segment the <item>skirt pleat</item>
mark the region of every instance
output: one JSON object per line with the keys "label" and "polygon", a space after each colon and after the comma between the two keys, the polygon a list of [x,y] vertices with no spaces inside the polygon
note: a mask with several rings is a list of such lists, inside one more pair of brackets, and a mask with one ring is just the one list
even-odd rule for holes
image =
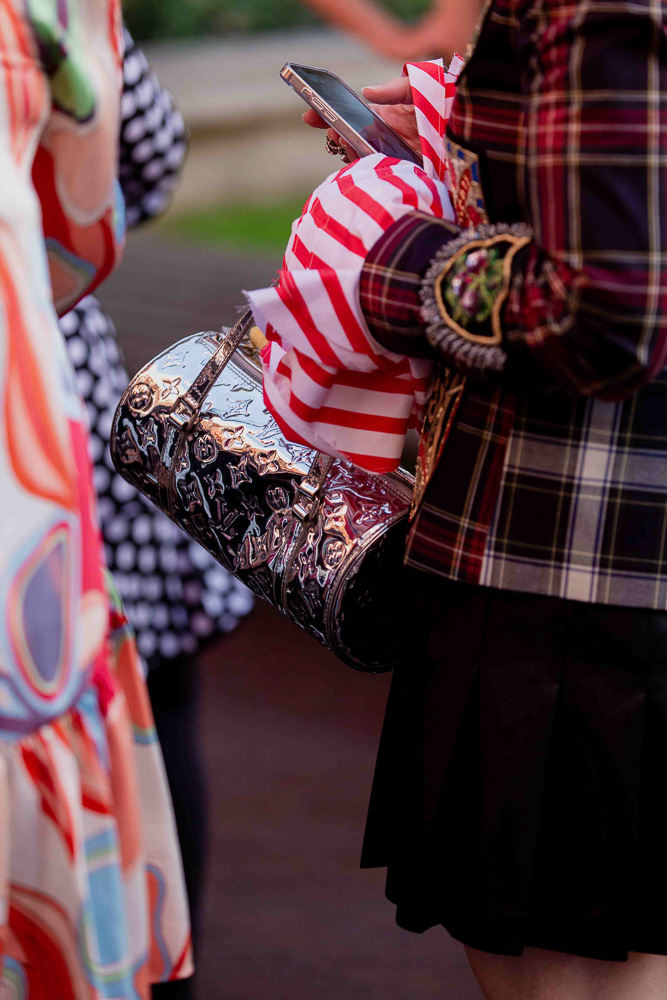
{"label": "skirt pleat", "polygon": [[440,923],[467,945],[500,954],[518,955],[529,945],[595,958],[623,961],[631,950],[667,954],[667,924],[662,911],[667,892],[665,764],[667,760],[667,615],[634,609],[612,608],[446,583],[413,574],[409,586],[420,595],[414,615],[428,625],[410,660],[395,672],[385,718],[362,855],[362,867],[387,866],[387,896],[396,906],[399,925],[418,932]]}

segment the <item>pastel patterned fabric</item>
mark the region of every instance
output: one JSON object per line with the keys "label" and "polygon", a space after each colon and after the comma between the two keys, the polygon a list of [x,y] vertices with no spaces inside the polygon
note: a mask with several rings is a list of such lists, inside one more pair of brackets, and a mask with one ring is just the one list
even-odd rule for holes
{"label": "pastel patterned fabric", "polygon": [[119,608],[110,606],[92,483],[85,418],[57,324],[53,296],[64,310],[105,277],[119,256],[123,237],[123,215],[115,183],[122,55],[119,9],[115,0],[2,0],[0,7],[0,637],[0,994],[34,1000],[146,999],[149,980],[188,975],[190,968],[188,920],[177,848],[161,764],[136,652]]}
{"label": "pastel patterned fabric", "polygon": [[424,157],[424,166],[374,153],[332,174],[313,194],[292,229],[277,286],[247,293],[255,320],[270,342],[263,352],[265,403],[288,438],[350,461],[375,473],[388,471],[398,466],[407,430],[419,423],[431,387],[432,362],[387,351],[371,337],[358,304],[359,277],[367,254],[380,235],[408,212],[417,210],[437,218],[454,218],[444,182],[444,129],[453,97],[459,58],[447,74],[441,60],[406,67],[414,96]]}
{"label": "pastel patterned fabric", "polygon": [[18,741],[0,743],[0,853],[4,861],[0,891],[0,918],[4,927],[0,994],[19,1000],[95,1000],[103,998],[148,999],[151,984],[191,973],[187,904],[180,883],[180,863],[169,795],[136,645],[117,598],[112,601],[110,641],[112,669],[97,669],[93,680],[69,712]]}

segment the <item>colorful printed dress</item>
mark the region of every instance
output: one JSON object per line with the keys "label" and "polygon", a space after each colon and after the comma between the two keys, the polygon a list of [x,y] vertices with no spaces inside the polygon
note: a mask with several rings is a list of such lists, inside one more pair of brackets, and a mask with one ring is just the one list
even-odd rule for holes
{"label": "colorful printed dress", "polygon": [[115,179],[121,79],[122,38],[117,0],[0,0],[0,483],[0,947],[1,951],[0,996],[33,1000],[146,1000],[150,982],[183,977],[191,972],[188,918],[170,803],[135,644],[104,571],[83,411],[59,331],[53,302],[64,312],[108,274],[118,257],[123,235],[123,213]]}

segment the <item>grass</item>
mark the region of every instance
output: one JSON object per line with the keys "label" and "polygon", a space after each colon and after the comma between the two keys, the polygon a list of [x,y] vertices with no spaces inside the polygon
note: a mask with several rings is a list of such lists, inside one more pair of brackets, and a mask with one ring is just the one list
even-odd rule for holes
{"label": "grass", "polygon": [[230,247],[241,250],[275,252],[284,250],[290,234],[291,222],[301,214],[307,195],[266,203],[238,203],[195,210],[168,217],[163,224],[164,231],[183,240],[194,243]]}

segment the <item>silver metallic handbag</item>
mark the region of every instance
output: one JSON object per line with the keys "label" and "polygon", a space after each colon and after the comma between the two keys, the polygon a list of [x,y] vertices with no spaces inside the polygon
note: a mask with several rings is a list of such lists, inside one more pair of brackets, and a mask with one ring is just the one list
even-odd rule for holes
{"label": "silver metallic handbag", "polygon": [[396,663],[405,627],[399,584],[413,479],[404,471],[378,476],[286,440],[264,404],[260,366],[248,334],[254,320],[247,312],[232,330],[190,336],[155,358],[134,377],[118,405],[112,431],[111,452],[118,471],[254,592],[270,602],[354,668],[374,672],[390,669]]}

